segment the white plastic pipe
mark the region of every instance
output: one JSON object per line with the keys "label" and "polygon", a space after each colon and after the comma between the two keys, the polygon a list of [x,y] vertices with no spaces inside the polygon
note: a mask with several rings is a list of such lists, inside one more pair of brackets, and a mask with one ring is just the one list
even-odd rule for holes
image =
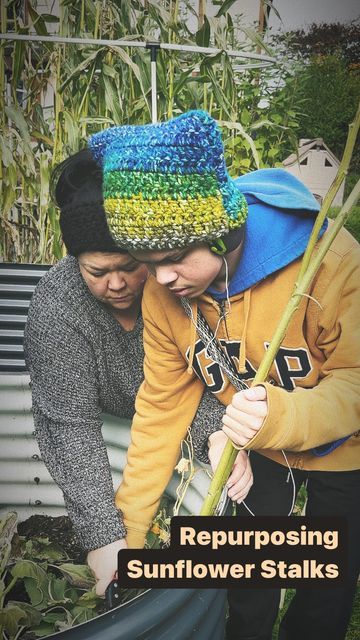
{"label": "white plastic pipe", "polygon": [[[80,44],[106,46],[129,47],[136,47],[149,48],[149,43],[140,41],[118,39],[118,40],[86,38],[53,36],[41,36],[30,34],[4,33],[0,33],[0,40],[18,40],[40,42],[49,42],[65,44]],[[198,53],[213,55],[222,51],[231,57],[259,60],[265,62],[276,63],[276,58],[268,56],[236,50],[230,50],[208,47],[201,47],[194,45],[183,45],[163,43],[157,43],[158,47],[165,50],[169,50]]]}
{"label": "white plastic pipe", "polygon": [[151,114],[153,123],[157,123],[157,82],[156,63],[157,51],[160,49],[184,52],[199,53],[205,55],[212,55],[223,52],[232,57],[248,60],[252,60],[259,61],[241,65],[237,70],[241,71],[252,68],[262,68],[270,65],[276,62],[275,58],[261,54],[247,53],[242,51],[230,50],[224,50],[216,48],[162,43],[156,42],[144,42],[132,40],[114,40],[71,37],[63,37],[55,35],[49,36],[41,36],[33,34],[0,33],[0,40],[44,42],[63,44],[74,44],[91,45],[113,47],[137,47],[150,49],[151,53]]}

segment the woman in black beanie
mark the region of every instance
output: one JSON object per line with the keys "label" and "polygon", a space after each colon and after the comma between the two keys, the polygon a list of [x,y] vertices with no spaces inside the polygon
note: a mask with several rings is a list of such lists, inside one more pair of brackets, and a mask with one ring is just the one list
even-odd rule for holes
{"label": "woman in black beanie", "polygon": [[[30,306],[25,333],[25,356],[31,379],[35,431],[42,457],[50,473],[63,492],[66,506],[81,545],[88,553],[88,562],[98,580],[97,592],[102,594],[114,574],[114,560],[118,550],[124,548],[126,531],[120,514],[115,505],[112,478],[105,444],[101,432],[103,412],[120,417],[133,418],[135,397],[143,378],[143,352],[141,305],[142,290],[147,276],[146,268],[117,246],[110,235],[103,208],[102,175],[89,150],[82,150],[56,167],[53,179],[53,197],[60,209],[60,222],[63,239],[69,255],[49,270],[37,286]],[[205,393],[192,426],[195,452],[204,460],[209,424],[220,425],[224,409],[211,393]]]}
{"label": "woman in black beanie", "polygon": [[141,306],[142,291],[148,271],[123,250],[119,249],[110,236],[103,209],[101,172],[88,150],[82,150],[56,167],[53,178],[53,196],[60,209],[60,222],[63,239],[69,255],[63,259],[42,278],[36,289],[30,306],[24,344],[25,356],[31,379],[35,431],[42,457],[50,473],[63,492],[66,506],[82,547],[90,552],[110,544],[122,549],[125,545],[125,530],[120,512],[115,507],[111,474],[106,448],[101,432],[101,412],[128,418],[133,416],[135,395],[142,380],[143,352]]}

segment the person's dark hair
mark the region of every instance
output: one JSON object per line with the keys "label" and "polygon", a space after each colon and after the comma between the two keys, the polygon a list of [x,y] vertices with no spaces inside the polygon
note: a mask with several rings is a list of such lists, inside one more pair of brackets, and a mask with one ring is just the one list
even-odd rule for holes
{"label": "person's dark hair", "polygon": [[124,249],[119,248],[110,234],[103,205],[102,180],[102,171],[93,158],[90,150],[85,149],[71,156],[57,166],[52,175],[50,189],[52,198],[60,209],[60,226],[64,243],[69,254],[77,256],[84,252],[93,251],[127,253]]}

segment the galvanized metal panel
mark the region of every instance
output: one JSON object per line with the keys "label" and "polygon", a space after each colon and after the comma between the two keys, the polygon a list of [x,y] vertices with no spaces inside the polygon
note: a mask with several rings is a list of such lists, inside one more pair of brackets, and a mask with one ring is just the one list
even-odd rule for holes
{"label": "galvanized metal panel", "polygon": [[24,278],[24,276],[28,280],[38,281],[49,269],[52,265],[43,265],[6,263],[1,263],[0,266],[1,275],[5,278],[11,281],[18,282]]}
{"label": "galvanized metal panel", "polygon": [[0,313],[2,309],[11,309],[15,310],[19,309],[24,310],[22,309],[28,310],[30,304],[30,300],[26,299],[8,298],[0,298]]}
{"label": "galvanized metal panel", "polygon": [[23,345],[24,329],[27,319],[28,310],[32,294],[39,280],[48,270],[48,266],[36,265],[8,264],[2,263],[0,269],[0,373],[25,372],[26,368],[23,352]]}
{"label": "galvanized metal panel", "polygon": [[[34,436],[34,427],[31,412],[31,394],[28,375],[0,375],[0,514],[15,508],[21,518],[37,513],[52,515],[65,512],[61,490],[53,482],[41,458],[37,443]],[[126,460],[126,454],[130,439],[130,421],[103,414],[103,434],[107,447],[115,490],[120,483]],[[204,471],[199,470],[185,497],[183,512],[198,513],[210,480]],[[167,494],[174,498],[180,478],[176,472],[167,489]]]}
{"label": "galvanized metal panel", "polygon": [[[34,291],[36,286],[35,284],[31,285],[25,284],[8,284],[0,282],[0,293],[10,293],[14,295],[28,294],[32,295]],[[0,274],[3,275],[3,270]]]}
{"label": "galvanized metal panel", "polygon": [[23,349],[22,345],[18,344],[4,344],[0,343],[0,352],[5,353],[9,353],[14,352],[19,353],[23,353]]}
{"label": "galvanized metal panel", "polygon": [[[8,435],[10,433],[14,435],[20,435],[24,433],[24,427],[26,430],[26,434],[32,431],[34,427],[33,424],[33,418],[31,414],[22,413],[12,414],[4,411],[4,413],[0,408],[0,437]],[[0,380],[1,382],[1,375]],[[0,406],[1,408],[1,401]]]}
{"label": "galvanized metal panel", "polygon": [[29,375],[14,374],[14,375],[0,373],[0,406],[1,408],[0,415],[4,417],[4,414],[17,415],[20,413],[30,413],[31,409],[31,404],[30,379]]}
{"label": "galvanized metal panel", "polygon": [[6,459],[2,452],[1,458],[0,477],[0,483],[36,483],[53,483],[52,478],[40,458],[37,460],[22,460],[20,464],[14,464],[13,459]]}
{"label": "galvanized metal panel", "polygon": [[57,640],[134,640],[138,638],[149,640],[203,640],[223,640],[225,631],[226,589],[198,589],[150,589],[110,611],[99,616],[89,621],[51,636]]}
{"label": "galvanized metal panel", "polygon": [[[29,385],[30,379],[28,375],[20,375],[0,374],[0,461],[1,465],[0,478],[0,513],[4,513],[14,507],[21,507],[21,515],[32,513],[39,513],[44,514],[53,513],[53,507],[57,507],[58,512],[65,513],[62,493],[52,480],[41,458],[40,452],[34,434],[34,426],[31,411],[31,393]],[[108,449],[110,462],[114,473],[114,483],[117,487],[121,477],[121,470],[125,464],[127,447],[129,442],[129,421],[110,417],[104,416],[104,439],[108,433],[111,444]],[[120,435],[117,444],[116,431]]]}
{"label": "galvanized metal panel", "polygon": [[0,328],[0,337],[16,338],[23,339],[24,335],[24,330],[20,329],[12,329]]}
{"label": "galvanized metal panel", "polygon": [[1,323],[4,325],[9,325],[13,324],[16,325],[16,330],[19,324],[25,325],[27,320],[27,315],[22,314],[8,313],[2,313],[0,319]]}

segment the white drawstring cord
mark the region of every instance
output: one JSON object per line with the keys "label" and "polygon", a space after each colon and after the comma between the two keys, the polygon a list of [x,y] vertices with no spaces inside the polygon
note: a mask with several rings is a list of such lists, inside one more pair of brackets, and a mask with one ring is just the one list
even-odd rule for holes
{"label": "white drawstring cord", "polygon": [[224,256],[223,257],[222,255],[225,266],[225,279],[226,297],[228,305],[228,311],[226,312],[224,317],[230,313],[231,309],[231,304],[230,300],[228,284],[229,284],[229,274],[228,265],[226,260]]}
{"label": "white drawstring cord", "polygon": [[[292,513],[295,505],[296,495],[296,486],[294,477],[292,469],[289,463],[286,455],[284,451],[285,450],[281,450],[282,453],[287,465],[292,482],[293,494],[291,507],[287,515],[290,516]],[[246,505],[245,501],[241,501],[243,502],[239,504],[242,504],[252,516],[256,516],[255,515],[250,508]],[[249,458],[251,453],[249,450],[248,454]]]}
{"label": "white drawstring cord", "polygon": [[225,313],[219,317],[214,334],[210,341],[209,341],[205,347],[205,356],[209,358],[210,357],[208,351],[209,346],[215,341],[217,334],[221,321],[225,319],[228,315],[230,313],[231,307],[229,292],[228,283],[229,285],[229,274],[228,265],[226,260],[224,256],[222,256],[223,261],[225,265],[225,280],[226,298],[228,305],[228,310],[225,309]]}
{"label": "white drawstring cord", "polygon": [[[228,265],[226,260],[224,256],[222,256],[225,266],[225,280],[226,294],[226,298],[228,305],[228,310],[225,310],[224,315],[220,316],[217,322],[215,330],[211,339],[204,345],[205,351],[205,356],[209,358],[208,349],[211,344],[215,341],[220,324],[223,319],[230,313],[231,307],[228,284],[229,284],[229,274]],[[190,318],[197,331],[199,330],[198,326],[194,317],[192,307],[190,307]]]}

